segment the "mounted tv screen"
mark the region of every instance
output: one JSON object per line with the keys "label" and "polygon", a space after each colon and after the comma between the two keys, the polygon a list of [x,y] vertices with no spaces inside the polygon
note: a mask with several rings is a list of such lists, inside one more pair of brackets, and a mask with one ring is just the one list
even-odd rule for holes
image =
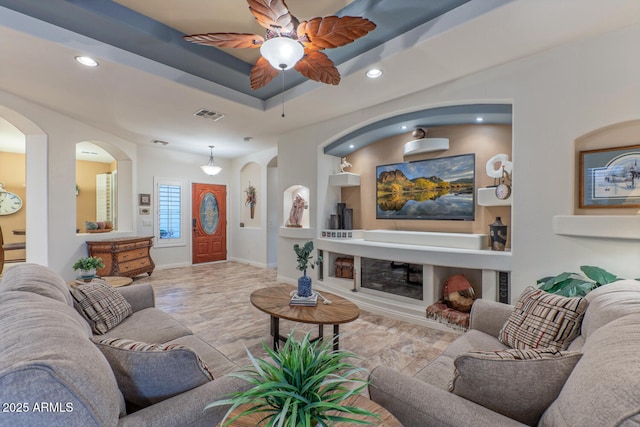
{"label": "mounted tv screen", "polygon": [[475,186],[475,154],[464,154],[464,155],[436,158],[417,161],[376,166],[377,188],[376,219],[411,219],[434,220],[474,220],[475,208],[474,190]]}

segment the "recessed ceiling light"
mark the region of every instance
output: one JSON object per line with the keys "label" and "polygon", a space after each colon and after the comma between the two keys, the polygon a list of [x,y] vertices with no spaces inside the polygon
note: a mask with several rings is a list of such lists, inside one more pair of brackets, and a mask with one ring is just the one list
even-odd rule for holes
{"label": "recessed ceiling light", "polygon": [[476,118],[476,122],[477,122],[479,123],[484,121],[483,117],[478,117]]}
{"label": "recessed ceiling light", "polygon": [[407,125],[403,125],[400,127],[404,130],[408,129],[407,128]]}
{"label": "recessed ceiling light", "polygon": [[354,144],[350,144],[349,147],[351,149],[355,148]]}
{"label": "recessed ceiling light", "polygon": [[81,64],[90,67],[95,67],[99,65],[97,61],[94,59],[90,57],[84,56],[77,56],[76,55],[75,60]]}
{"label": "recessed ceiling light", "polygon": [[379,77],[382,76],[383,72],[382,70],[377,68],[374,68],[367,71],[366,74],[367,77],[370,78],[374,79]]}

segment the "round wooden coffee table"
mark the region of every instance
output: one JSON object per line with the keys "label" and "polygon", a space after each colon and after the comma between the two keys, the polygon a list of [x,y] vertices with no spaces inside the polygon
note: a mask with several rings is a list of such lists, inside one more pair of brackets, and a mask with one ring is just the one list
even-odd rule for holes
{"label": "round wooden coffee table", "polygon": [[117,287],[126,286],[132,283],[133,279],[129,277],[113,276],[103,276],[102,279],[108,284],[113,287]]}
{"label": "round wooden coffee table", "polygon": [[[391,413],[381,406],[362,395],[355,395],[348,398],[344,401],[344,405],[360,407],[380,416],[375,425],[385,427],[402,427],[402,425]],[[233,427],[255,427],[264,426],[267,422],[260,422],[264,416],[264,413],[254,413],[242,417],[233,422]],[[345,427],[353,427],[363,425],[353,422],[337,422],[334,426]],[[241,406],[232,412],[227,419],[231,419],[250,406]],[[375,421],[373,418],[364,416],[350,415],[347,414],[348,417],[360,420]]]}
{"label": "round wooden coffee table", "polygon": [[358,318],[360,313],[358,307],[350,301],[337,295],[326,292],[319,293],[331,302],[331,304],[324,304],[322,298],[319,298],[317,306],[310,307],[304,306],[290,306],[291,293],[296,288],[285,285],[265,288],[254,291],[251,295],[250,300],[255,307],[271,316],[271,333],[273,337],[273,349],[277,350],[279,341],[286,341],[286,337],[279,336],[279,320],[284,319],[302,323],[318,325],[319,339],[323,339],[323,325],[333,325],[333,346],[336,351],[339,347],[339,325],[350,322]]}

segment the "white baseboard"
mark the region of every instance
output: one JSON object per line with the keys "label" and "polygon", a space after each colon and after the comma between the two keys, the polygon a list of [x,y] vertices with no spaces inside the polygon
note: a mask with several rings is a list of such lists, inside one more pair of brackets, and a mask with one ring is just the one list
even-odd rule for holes
{"label": "white baseboard", "polygon": [[156,264],[154,271],[157,270],[161,270],[174,268],[187,267],[192,265],[191,263],[187,262],[180,262],[182,263],[164,264]]}
{"label": "white baseboard", "polygon": [[229,257],[227,261],[231,261],[256,267],[261,268],[269,268],[268,264],[263,263],[259,263],[254,261],[238,258],[233,257]]}

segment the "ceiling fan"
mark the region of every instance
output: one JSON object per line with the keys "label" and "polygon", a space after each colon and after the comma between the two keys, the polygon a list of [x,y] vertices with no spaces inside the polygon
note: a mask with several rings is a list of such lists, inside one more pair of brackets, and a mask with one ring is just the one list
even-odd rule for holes
{"label": "ceiling fan", "polygon": [[340,73],[329,58],[321,50],[345,45],[365,35],[376,28],[375,24],[366,18],[346,16],[342,17],[332,16],[315,18],[301,22],[290,13],[284,0],[247,0],[251,12],[260,25],[266,29],[265,37],[256,34],[236,33],[214,33],[187,35],[183,37],[184,40],[199,44],[224,48],[260,48],[261,56],[251,70],[250,77],[251,88],[255,90],[266,85],[282,70],[293,68],[309,79],[323,83],[337,85],[340,81]]}

